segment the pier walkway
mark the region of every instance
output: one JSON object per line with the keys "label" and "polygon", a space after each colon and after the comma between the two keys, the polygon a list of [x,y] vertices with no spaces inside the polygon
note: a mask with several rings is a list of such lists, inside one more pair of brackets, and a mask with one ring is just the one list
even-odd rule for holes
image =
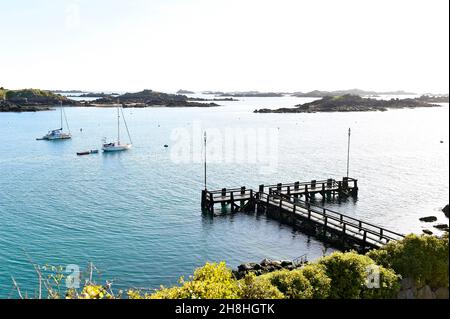
{"label": "pier walkway", "polygon": [[320,240],[331,243],[344,249],[354,249],[361,251],[379,248],[390,242],[402,239],[403,235],[378,226],[311,203],[311,199],[319,193],[324,201],[328,198],[337,196],[340,198],[349,196],[358,197],[358,180],[345,177],[341,182],[332,179],[302,183],[298,182],[289,184],[266,185],[260,185],[258,193],[245,187],[233,189],[225,189],[214,191],[202,191],[202,208],[206,211],[214,213],[215,204],[220,204],[223,211],[229,209],[233,212],[263,212],[272,218],[291,225],[303,232],[314,236]]}

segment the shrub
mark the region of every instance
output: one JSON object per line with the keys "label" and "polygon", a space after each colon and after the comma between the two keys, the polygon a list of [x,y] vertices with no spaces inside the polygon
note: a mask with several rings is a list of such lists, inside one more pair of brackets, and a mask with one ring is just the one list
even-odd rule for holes
{"label": "shrub", "polygon": [[449,258],[448,235],[440,238],[429,236],[408,235],[403,241],[393,242],[378,250],[371,251],[367,255],[379,264],[385,267],[393,270],[404,278],[411,278],[415,279],[418,285],[429,285],[433,288],[445,287],[449,287]]}
{"label": "shrub", "polygon": [[224,262],[217,264],[212,264],[208,263],[203,267],[196,270],[190,281],[184,281],[183,277],[180,280],[181,287],[168,288],[163,288],[149,297],[153,299],[237,299],[239,294],[239,286],[237,281],[233,277],[231,270],[229,270]]}
{"label": "shrub", "polygon": [[289,299],[312,299],[313,295],[313,289],[308,279],[304,276],[302,272],[298,270],[291,271],[285,270],[282,270],[266,275],[266,277],[270,282],[274,286],[280,291]]}
{"label": "shrub", "polygon": [[369,257],[352,252],[346,253],[341,253],[337,252],[327,257],[322,258],[318,263],[325,267],[325,271],[327,275],[331,280],[330,299],[343,299],[378,298],[391,298],[399,291],[398,279],[394,272],[380,267],[378,269],[381,275],[380,280],[380,289],[372,289],[367,287],[368,271],[371,267],[376,266],[374,261]]}
{"label": "shrub", "polygon": [[254,274],[248,274],[245,278],[239,281],[240,286],[239,299],[283,299],[286,297],[280,291],[277,287],[273,286],[268,278],[258,277]]}
{"label": "shrub", "polygon": [[300,270],[306,279],[310,282],[312,289],[312,299],[326,299],[330,296],[331,283],[331,279],[327,275],[325,271],[324,267],[318,264],[312,264],[305,266]]}

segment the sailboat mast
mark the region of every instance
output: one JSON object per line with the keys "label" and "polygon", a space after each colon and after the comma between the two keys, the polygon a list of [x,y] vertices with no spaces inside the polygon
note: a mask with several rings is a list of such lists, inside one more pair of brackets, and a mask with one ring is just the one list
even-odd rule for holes
{"label": "sailboat mast", "polygon": [[119,105],[117,109],[118,115],[118,145],[120,145],[120,107]]}
{"label": "sailboat mast", "polygon": [[60,107],[60,116],[61,130],[63,130],[63,112],[62,105],[62,101],[59,101]]}

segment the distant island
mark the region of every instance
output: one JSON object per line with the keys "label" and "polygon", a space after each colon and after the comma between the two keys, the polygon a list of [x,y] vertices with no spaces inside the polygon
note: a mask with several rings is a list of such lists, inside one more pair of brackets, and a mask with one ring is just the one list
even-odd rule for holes
{"label": "distant island", "polygon": [[331,96],[357,95],[360,96],[371,96],[373,97],[383,95],[415,95],[415,93],[407,92],[401,90],[397,91],[385,92],[367,91],[358,89],[351,89],[349,90],[327,91],[321,91],[317,90],[305,93],[301,92],[297,92],[292,94],[292,96],[297,97],[320,98]]}
{"label": "distant island", "polygon": [[424,102],[433,103],[449,103],[449,96],[448,94],[436,95],[430,94],[426,94],[416,99]]}
{"label": "distant island", "polygon": [[61,95],[53,93],[53,92],[35,89],[11,90],[0,88],[0,112],[34,112],[51,110],[52,106],[60,104],[74,106],[79,105],[79,103]]}
{"label": "distant island", "polygon": [[184,90],[182,89],[178,91],[177,94],[181,95],[190,94],[195,94],[195,92],[187,90]]}
{"label": "distant island", "polygon": [[438,107],[439,105],[432,104],[420,100],[420,98],[414,99],[402,99],[380,100],[368,98],[364,98],[357,95],[349,95],[337,96],[328,96],[316,101],[309,103],[298,105],[292,108],[268,109],[255,110],[254,113],[305,113],[328,112],[352,112],[375,111],[386,111],[389,109],[414,108],[423,107]]}
{"label": "distant island", "polygon": [[103,107],[109,107],[114,106],[118,103],[122,104],[124,108],[142,108],[155,106],[166,107],[216,107],[220,105],[213,103],[206,103],[192,100],[184,95],[169,94],[148,90],[135,93],[128,93],[118,96],[102,93],[87,93],[81,97],[100,97],[93,101],[76,101],[62,95],[48,91],[36,89],[8,90],[0,87],[0,112],[32,112],[52,110],[54,106],[61,103],[66,106]]}
{"label": "distant island", "polygon": [[203,103],[190,100],[186,95],[170,94],[148,90],[135,93],[126,93],[117,97],[107,96],[88,103],[88,106],[106,106],[116,104],[119,102],[126,108],[141,108],[157,106],[172,107],[215,107],[220,105],[213,103]]}
{"label": "distant island", "polygon": [[270,97],[282,97],[286,94],[285,93],[265,92],[254,91],[238,92],[231,92],[211,91],[204,91],[203,94],[208,95],[214,95],[218,97]]}

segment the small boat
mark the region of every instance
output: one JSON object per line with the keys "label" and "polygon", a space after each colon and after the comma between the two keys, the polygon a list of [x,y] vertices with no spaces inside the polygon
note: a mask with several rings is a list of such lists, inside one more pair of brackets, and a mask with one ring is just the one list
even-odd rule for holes
{"label": "small boat", "polygon": [[88,151],[84,152],[78,152],[77,155],[80,156],[90,155],[91,153]]}
{"label": "small boat", "polygon": [[[128,128],[123,111],[123,110],[119,105],[117,109],[117,128],[118,130],[117,141],[109,143],[106,142],[106,139],[104,140],[102,148],[103,152],[107,153],[114,152],[118,152],[125,151],[131,149],[133,145],[131,141],[131,137]],[[120,129],[120,121],[121,113],[123,118],[130,142],[129,144],[122,144],[121,142]]]}
{"label": "small boat", "polygon": [[97,150],[89,150],[91,151],[79,152],[76,154],[79,156],[84,156],[93,154],[97,154],[100,152]]}
{"label": "small boat", "polygon": [[[38,141],[43,140],[49,141],[64,140],[68,140],[72,138],[69,127],[67,119],[62,102],[60,102],[60,120],[61,128],[50,131],[43,137],[37,139]],[[69,131],[68,133],[65,133],[63,129],[63,116],[64,116],[66,123],[67,127]]]}

